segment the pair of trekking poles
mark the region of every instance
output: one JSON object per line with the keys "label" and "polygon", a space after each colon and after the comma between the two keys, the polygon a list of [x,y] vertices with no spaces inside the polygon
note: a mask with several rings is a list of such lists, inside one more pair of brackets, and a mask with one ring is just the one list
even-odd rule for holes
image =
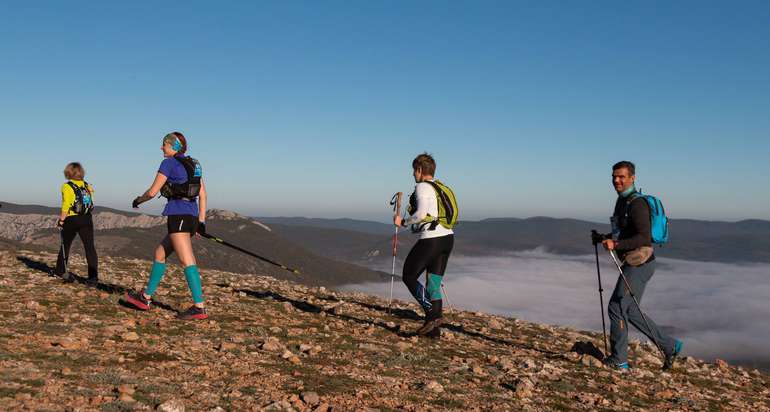
{"label": "pair of trekking poles", "polygon": [[[591,233],[592,242],[595,249],[596,264],[599,288],[600,302],[602,319],[604,350],[605,356],[608,356],[608,345],[604,310],[603,293],[599,260],[598,245],[604,241],[612,238],[608,235],[599,234],[596,230],[592,230]],[[618,270],[620,276],[623,281],[625,286],[637,308],[643,320],[648,331],[651,331],[650,326],[637,298],[633,291],[623,270],[621,262],[614,250],[609,250],[609,254]],[[654,337],[648,336],[653,342],[661,353],[665,356],[665,352]]]}
{"label": "pair of trekking poles", "polygon": [[[395,273],[395,269],[397,253],[399,228],[396,225],[392,240],[392,268],[391,275],[390,292],[388,304],[388,313],[390,313],[393,297]],[[393,207],[393,217],[401,215],[401,205],[403,196],[403,192],[398,192],[393,195],[389,204]],[[452,311],[452,306],[443,281],[440,286],[442,290],[443,294],[446,299],[449,311]],[[426,271],[426,285],[428,285],[429,279],[429,275]],[[426,291],[423,288],[423,293]]]}

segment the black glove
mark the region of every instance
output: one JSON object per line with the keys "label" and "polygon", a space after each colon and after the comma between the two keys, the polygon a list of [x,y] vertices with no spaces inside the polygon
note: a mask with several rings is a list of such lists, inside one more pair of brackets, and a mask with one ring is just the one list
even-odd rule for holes
{"label": "black glove", "polygon": [[591,231],[592,244],[596,245],[601,243],[605,240],[610,239],[612,239],[612,234],[601,234],[594,230]]}
{"label": "black glove", "polygon": [[199,221],[196,232],[201,235],[205,235],[206,233],[206,226],[205,222]]}
{"label": "black glove", "polygon": [[152,199],[152,198],[153,197],[146,194],[145,195],[139,196],[134,199],[132,203],[132,207],[137,209],[140,204]]}

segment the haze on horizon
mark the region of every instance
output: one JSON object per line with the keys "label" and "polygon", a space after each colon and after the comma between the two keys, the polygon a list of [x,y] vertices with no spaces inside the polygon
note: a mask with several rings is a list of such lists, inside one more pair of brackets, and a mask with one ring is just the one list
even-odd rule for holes
{"label": "haze on horizon", "polygon": [[[623,158],[637,162],[640,188],[662,197],[670,217],[733,221],[749,218],[770,219],[767,161],[770,145],[770,2],[593,3],[589,4],[490,2],[401,2],[351,4],[346,2],[253,2],[162,4],[142,0],[128,4],[10,3],[0,5],[1,50],[4,64],[0,66],[0,140],[3,176],[23,176],[23,181],[5,192],[2,200],[25,204],[57,205],[64,164],[75,159],[85,164],[98,204],[127,210],[132,199],[148,187],[160,162],[160,140],[165,133],[178,129],[190,138],[190,154],[202,160],[212,208],[230,209],[249,216],[345,217],[383,221],[389,216],[388,200],[395,191],[411,192],[410,159],[427,150],[438,158],[438,177],[455,188],[464,218],[551,216],[606,222],[614,197],[610,182],[610,165]],[[158,214],[162,202],[156,201],[140,211]]]}

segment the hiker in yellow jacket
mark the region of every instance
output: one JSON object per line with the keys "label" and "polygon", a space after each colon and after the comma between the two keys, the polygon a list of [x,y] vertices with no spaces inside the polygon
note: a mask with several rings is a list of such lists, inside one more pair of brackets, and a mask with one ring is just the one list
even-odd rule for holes
{"label": "hiker in yellow jacket", "polygon": [[64,175],[67,180],[61,187],[62,204],[57,226],[61,231],[61,244],[54,274],[60,276],[67,282],[75,281],[67,269],[69,254],[72,243],[76,235],[80,237],[85,250],[88,267],[88,277],[85,284],[95,287],[98,283],[98,259],[94,243],[94,232],[92,216],[93,204],[93,187],[83,180],[85,176],[85,170],[79,162],[68,163],[64,170]]}

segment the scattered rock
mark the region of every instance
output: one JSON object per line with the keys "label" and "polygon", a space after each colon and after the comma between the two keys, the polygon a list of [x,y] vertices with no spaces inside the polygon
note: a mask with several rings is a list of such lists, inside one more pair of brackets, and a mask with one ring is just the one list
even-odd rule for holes
{"label": "scattered rock", "polygon": [[405,352],[409,350],[413,345],[410,343],[401,341],[395,344],[396,348],[401,352]]}
{"label": "scattered rock", "polygon": [[582,356],[579,362],[585,366],[591,367],[600,368],[604,367],[603,363],[598,359],[590,355],[582,355]]}
{"label": "scattered rock", "polygon": [[121,335],[121,339],[122,339],[129,342],[136,341],[140,340],[140,336],[135,332],[131,331],[133,332],[128,332]]}
{"label": "scattered rock", "polygon": [[234,343],[230,342],[223,341],[221,342],[220,342],[216,349],[219,351],[230,351],[235,349],[239,346]]}
{"label": "scattered rock", "polygon": [[535,385],[529,378],[520,378],[514,382],[513,386],[516,397],[521,398],[528,398],[532,396],[532,391]]}
{"label": "scattered rock", "polygon": [[275,338],[269,338],[261,345],[260,349],[271,352],[278,352],[284,349],[283,345]]}
{"label": "scattered rock", "polygon": [[130,395],[125,393],[121,393],[118,398],[120,401],[130,403],[135,402],[134,398]]}
{"label": "scattered rock", "polygon": [[326,403],[321,403],[317,408],[312,411],[315,412],[328,412],[331,410],[331,406],[330,405]]}
{"label": "scattered rock", "polygon": [[184,403],[180,400],[176,399],[171,399],[161,404],[157,407],[157,411],[162,412],[185,412],[185,407]]}
{"label": "scattered rock", "polygon": [[444,392],[444,389],[442,385],[436,381],[432,380],[424,384],[424,389],[428,390],[428,391],[436,393],[440,393]]}
{"label": "scattered rock", "polygon": [[666,400],[674,398],[675,394],[670,390],[666,390],[659,392],[655,395],[659,398],[662,399],[666,399]]}
{"label": "scattered rock", "polygon": [[320,403],[320,399],[319,395],[315,392],[303,392],[301,395],[301,400],[310,406],[315,406],[319,404]]}
{"label": "scattered rock", "polygon": [[135,388],[131,385],[125,384],[121,384],[123,385],[119,385],[116,389],[118,393],[122,394],[133,395],[135,392]]}
{"label": "scattered rock", "polygon": [[51,346],[58,346],[66,350],[72,350],[81,348],[81,343],[79,341],[72,339],[68,337],[63,337],[55,340],[51,342]]}
{"label": "scattered rock", "polygon": [[498,320],[494,318],[492,318],[488,321],[487,326],[491,329],[500,329],[504,328],[504,324],[502,323]]}

